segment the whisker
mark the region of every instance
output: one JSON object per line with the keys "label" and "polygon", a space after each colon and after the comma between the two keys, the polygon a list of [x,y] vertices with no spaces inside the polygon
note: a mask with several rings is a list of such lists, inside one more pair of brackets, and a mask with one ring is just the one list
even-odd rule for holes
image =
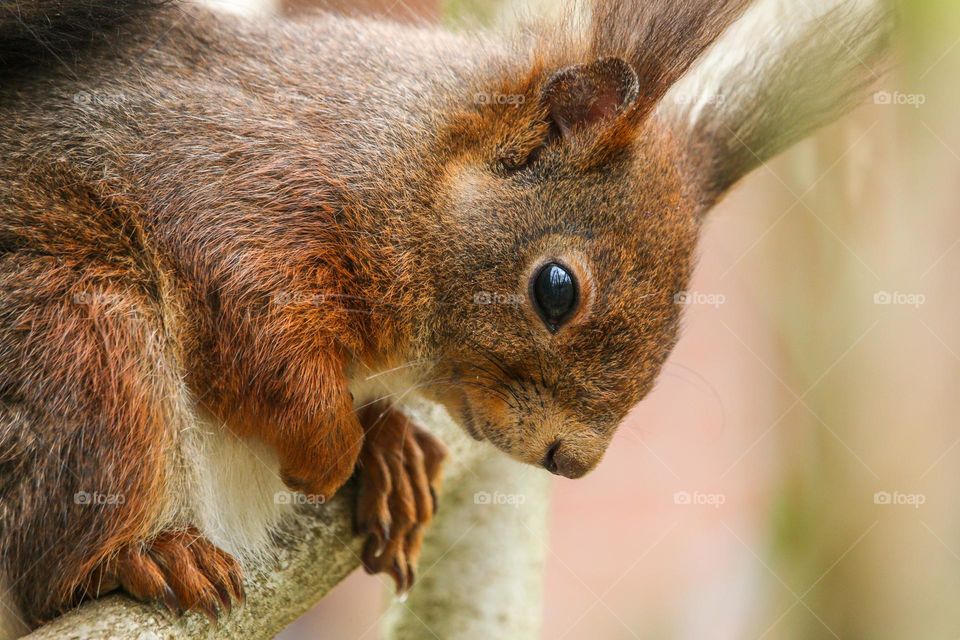
{"label": "whisker", "polygon": [[438,361],[427,359],[412,360],[404,364],[366,377],[366,381],[401,370],[430,362],[436,363]]}

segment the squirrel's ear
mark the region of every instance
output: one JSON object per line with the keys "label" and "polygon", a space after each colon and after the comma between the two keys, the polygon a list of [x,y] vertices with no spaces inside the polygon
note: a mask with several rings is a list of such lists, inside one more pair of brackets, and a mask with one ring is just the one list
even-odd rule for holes
{"label": "squirrel's ear", "polygon": [[555,73],[548,81],[543,90],[543,99],[551,118],[565,137],[575,130],[589,127],[613,118],[635,102],[639,94],[639,82],[636,72],[625,60],[614,57],[607,57],[588,64],[580,64],[567,67]]}

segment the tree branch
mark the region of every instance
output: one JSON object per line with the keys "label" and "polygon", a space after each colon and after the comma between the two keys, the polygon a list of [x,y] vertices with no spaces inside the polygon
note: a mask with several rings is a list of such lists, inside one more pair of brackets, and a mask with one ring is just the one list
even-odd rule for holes
{"label": "tree branch", "polygon": [[[362,540],[352,533],[352,515],[356,489],[347,486],[331,503],[298,516],[278,544],[276,564],[248,572],[246,580],[247,602],[215,624],[197,613],[179,617],[157,606],[144,605],[118,595],[91,602],[26,636],[27,640],[88,640],[94,638],[134,638],[144,640],[243,638],[247,640],[270,639],[291,622],[303,614],[359,565]],[[410,617],[419,616],[427,626],[443,624],[433,610],[438,602],[437,583],[454,595],[454,609],[443,608],[454,616],[476,584],[461,584],[495,577],[472,575],[483,567],[503,566],[510,556],[493,557],[492,539],[503,540],[503,534],[494,532],[498,522],[512,522],[510,537],[537,538],[530,562],[520,562],[500,576],[500,589],[510,591],[505,582],[521,580],[538,595],[539,576],[523,575],[538,570],[545,516],[545,487],[541,495],[524,497],[537,506],[529,536],[518,529],[517,508],[495,504],[479,514],[480,522],[455,542],[449,538],[472,517],[469,513],[475,491],[519,492],[528,468],[508,460],[487,446],[468,440],[441,407],[418,400],[408,404],[407,411],[446,442],[452,453],[445,472],[444,491],[433,534],[428,535],[421,567],[423,583],[415,586],[409,603],[393,605]],[[536,602],[525,612],[512,613],[510,629],[533,629],[529,633],[501,635],[500,616],[490,617],[481,637],[535,638],[540,606]],[[477,549],[472,573],[452,572],[445,558],[470,558],[468,547]],[[425,630],[406,632],[400,627],[390,638],[436,637]],[[537,488],[546,483],[545,474],[538,474]],[[415,611],[422,598],[424,613]],[[517,622],[524,615],[535,620]],[[496,587],[488,584],[485,594]]]}

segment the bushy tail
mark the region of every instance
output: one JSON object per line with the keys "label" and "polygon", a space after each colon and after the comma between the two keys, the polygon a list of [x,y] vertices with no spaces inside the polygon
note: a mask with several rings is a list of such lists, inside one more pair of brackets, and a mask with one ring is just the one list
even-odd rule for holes
{"label": "bushy tail", "polygon": [[805,3],[794,0],[761,0],[721,38],[660,103],[658,111],[688,143],[706,208],[741,177],[816,129],[835,120],[864,100],[869,90],[883,75],[894,22],[894,8],[888,0],[833,0]]}
{"label": "bushy tail", "polygon": [[42,62],[57,61],[66,62],[81,50],[104,40],[121,25],[132,22],[165,4],[169,4],[168,0],[0,0],[0,73],[6,73]]}

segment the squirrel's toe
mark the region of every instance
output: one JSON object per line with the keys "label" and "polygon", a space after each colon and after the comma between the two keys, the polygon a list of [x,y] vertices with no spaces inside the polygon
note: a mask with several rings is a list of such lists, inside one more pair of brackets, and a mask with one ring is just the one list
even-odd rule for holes
{"label": "squirrel's toe", "polygon": [[176,614],[195,610],[215,620],[222,612],[230,611],[234,602],[242,603],[244,597],[242,571],[239,564],[234,558],[211,543],[196,530],[191,528],[186,530],[164,531],[147,543],[130,544],[115,557],[107,571],[127,594],[140,601],[161,603]]}
{"label": "squirrel's toe", "polygon": [[362,556],[364,567],[368,573],[386,573],[392,577],[399,593],[406,593],[413,585],[425,529],[436,511],[442,465],[447,454],[445,446],[433,436],[410,422],[406,417],[392,409],[376,411],[376,429],[371,429],[361,454],[359,467],[360,487],[356,521],[358,532],[367,537]]}

